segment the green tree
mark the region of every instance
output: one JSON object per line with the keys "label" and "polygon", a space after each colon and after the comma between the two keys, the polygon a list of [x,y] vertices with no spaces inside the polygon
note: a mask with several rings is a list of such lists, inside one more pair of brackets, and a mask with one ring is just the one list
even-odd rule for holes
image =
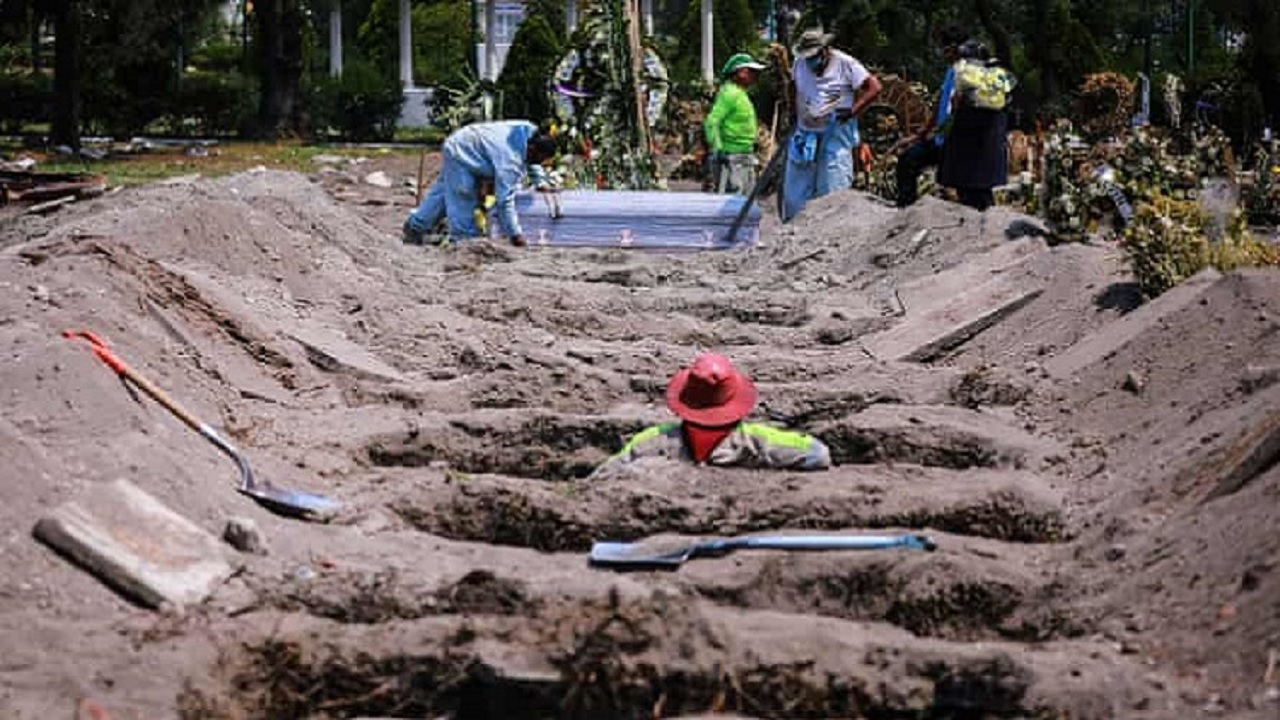
{"label": "green tree", "polygon": [[[471,46],[470,0],[437,0],[429,3],[415,3],[411,8],[415,84],[430,86],[451,82],[465,71]],[[382,68],[396,76],[399,65],[399,0],[372,0],[368,14],[359,26],[358,39],[361,53],[377,67]]]}
{"label": "green tree", "polygon": [[1255,98],[1260,99],[1264,116],[1254,119],[1254,130],[1259,123],[1274,128],[1280,119],[1280,7],[1272,0],[1249,0],[1246,6],[1247,16],[1250,20],[1248,32],[1237,61],[1247,87],[1245,91]]}
{"label": "green tree", "polygon": [[79,3],[74,0],[54,0],[53,14],[56,42],[55,71],[55,102],[51,136],[52,143],[64,144],[76,149],[80,147],[81,117],[81,20]]}
{"label": "green tree", "polygon": [[412,29],[414,52],[414,78],[416,85],[431,86],[454,82],[467,68],[467,60],[472,49],[470,41],[470,9],[468,0],[444,0],[423,6],[414,7],[412,11]]}
{"label": "green tree", "polygon": [[[717,72],[733,53],[744,52],[758,53],[762,44],[757,32],[749,0],[713,0],[714,67]],[[673,76],[680,80],[692,80],[700,77],[702,17],[700,0],[694,0],[689,4],[681,23],[678,36],[679,49],[672,61]]]}
{"label": "green tree", "polygon": [[304,131],[302,94],[304,69],[303,44],[305,15],[301,0],[259,0],[254,5],[255,35],[261,91],[256,136],[271,140],[290,135],[297,135]]}
{"label": "green tree", "polygon": [[517,31],[506,59],[502,73],[498,81],[498,87],[502,94],[503,114],[509,118],[529,119],[537,123],[552,116],[553,110],[548,93],[548,85],[553,69],[565,51],[565,46],[545,18],[539,14],[534,14],[523,21]]}

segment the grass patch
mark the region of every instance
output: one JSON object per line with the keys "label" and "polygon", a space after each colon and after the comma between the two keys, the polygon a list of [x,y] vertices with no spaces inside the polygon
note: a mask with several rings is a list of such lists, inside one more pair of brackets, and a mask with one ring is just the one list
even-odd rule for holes
{"label": "grass patch", "polygon": [[317,168],[311,159],[318,155],[333,155],[345,157],[374,157],[392,154],[417,155],[421,148],[334,147],[291,143],[261,143],[232,141],[209,147],[207,156],[187,155],[181,147],[128,155],[120,154],[101,160],[67,157],[24,150],[17,146],[0,147],[3,152],[29,154],[39,162],[35,169],[40,172],[87,172],[105,175],[110,185],[137,185],[173,177],[198,173],[207,177],[224,176],[262,166],[273,169],[309,172]]}

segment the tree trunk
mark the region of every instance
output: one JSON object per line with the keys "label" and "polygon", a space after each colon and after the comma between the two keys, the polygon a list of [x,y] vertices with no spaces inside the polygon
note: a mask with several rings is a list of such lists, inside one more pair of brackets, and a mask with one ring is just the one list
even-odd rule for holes
{"label": "tree trunk", "polygon": [[28,8],[32,72],[38,76],[42,70],[41,59],[40,34],[43,12],[33,4]]}
{"label": "tree trunk", "polygon": [[55,62],[55,98],[51,140],[54,145],[67,145],[78,151],[80,146],[81,104],[80,72],[81,30],[79,10],[77,0],[53,0],[53,17],[56,41]]}
{"label": "tree trunk", "polygon": [[992,0],[975,0],[975,10],[984,29],[991,38],[994,45],[993,49],[997,60],[1003,67],[1012,68],[1012,43],[1009,32],[999,20]]}
{"label": "tree trunk", "polygon": [[1044,101],[1056,96],[1056,75],[1052,60],[1053,52],[1050,44],[1057,44],[1051,39],[1050,24],[1053,16],[1054,0],[1035,0],[1033,4],[1033,33],[1036,64],[1040,77],[1040,100]]}
{"label": "tree trunk", "polygon": [[301,109],[299,101],[302,67],[302,16],[299,0],[264,0],[255,5],[258,50],[260,62],[261,86],[258,135],[264,139],[275,140],[284,135],[293,135],[301,130]]}

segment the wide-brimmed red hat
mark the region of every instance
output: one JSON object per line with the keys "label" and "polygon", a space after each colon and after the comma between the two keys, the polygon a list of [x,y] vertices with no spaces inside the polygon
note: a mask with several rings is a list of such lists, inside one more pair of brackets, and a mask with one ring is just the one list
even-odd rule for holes
{"label": "wide-brimmed red hat", "polygon": [[714,427],[733,424],[745,418],[754,407],[757,399],[757,390],[751,380],[735,368],[727,357],[713,353],[704,353],[696,358],[692,365],[679,371],[669,382],[666,395],[668,407],[679,417],[694,424]]}

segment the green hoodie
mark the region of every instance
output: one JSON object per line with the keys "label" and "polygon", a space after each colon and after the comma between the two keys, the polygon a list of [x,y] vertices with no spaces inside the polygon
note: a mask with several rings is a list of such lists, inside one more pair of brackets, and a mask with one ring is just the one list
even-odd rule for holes
{"label": "green hoodie", "polygon": [[757,131],[757,120],[755,110],[746,89],[729,79],[721,86],[711,110],[704,123],[704,128],[711,151],[732,154],[754,153]]}

